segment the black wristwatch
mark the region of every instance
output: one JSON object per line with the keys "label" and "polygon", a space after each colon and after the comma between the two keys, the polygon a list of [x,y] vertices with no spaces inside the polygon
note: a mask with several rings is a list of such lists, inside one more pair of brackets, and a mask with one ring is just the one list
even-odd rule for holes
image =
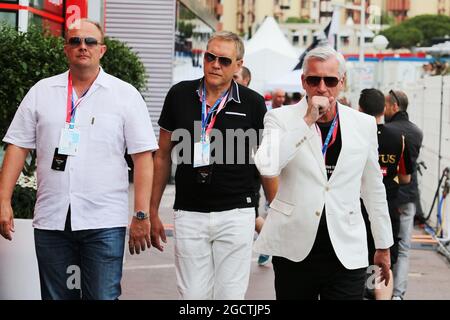
{"label": "black wristwatch", "polygon": [[138,211],[134,214],[134,218],[135,216],[137,220],[144,220],[148,219],[149,215],[148,213],[142,211]]}

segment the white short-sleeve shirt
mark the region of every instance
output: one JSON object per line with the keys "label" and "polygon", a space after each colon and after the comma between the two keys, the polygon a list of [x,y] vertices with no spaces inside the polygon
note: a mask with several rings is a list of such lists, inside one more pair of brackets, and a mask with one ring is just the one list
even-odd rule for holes
{"label": "white short-sleeve shirt", "polygon": [[126,148],[130,154],[156,150],[158,147],[146,105],[140,93],[131,85],[106,73],[101,69],[95,81],[76,110],[75,126],[80,132],[80,144],[77,156],[68,156],[65,172],[51,169],[53,157],[59,142],[61,130],[65,126],[67,107],[68,72],[41,80],[31,88],[21,103],[3,141],[21,147],[37,150],[37,175],[38,189],[33,224],[36,228],[48,230],[64,230],[68,208],[70,203],[72,231],[126,226],[128,222],[128,168],[124,155]]}

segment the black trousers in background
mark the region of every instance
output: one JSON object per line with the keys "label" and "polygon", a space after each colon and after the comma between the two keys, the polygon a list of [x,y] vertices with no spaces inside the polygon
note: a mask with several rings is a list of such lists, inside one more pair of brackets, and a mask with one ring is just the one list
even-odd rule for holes
{"label": "black trousers in background", "polygon": [[322,217],[313,247],[310,253],[306,259],[300,262],[294,262],[286,258],[274,256],[272,260],[275,276],[275,288],[277,300],[317,300],[320,296],[320,300],[363,300],[366,277],[366,268],[351,270],[346,269],[340,262],[335,253],[330,240],[326,224],[325,211]]}

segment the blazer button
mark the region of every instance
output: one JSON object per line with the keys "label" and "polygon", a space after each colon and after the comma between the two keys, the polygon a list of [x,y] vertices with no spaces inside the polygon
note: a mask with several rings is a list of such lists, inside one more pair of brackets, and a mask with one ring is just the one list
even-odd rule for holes
{"label": "blazer button", "polygon": [[331,189],[327,186],[325,188],[326,193],[327,192]]}
{"label": "blazer button", "polygon": [[321,212],[320,211],[316,211],[316,216],[318,216],[318,218],[321,214]]}

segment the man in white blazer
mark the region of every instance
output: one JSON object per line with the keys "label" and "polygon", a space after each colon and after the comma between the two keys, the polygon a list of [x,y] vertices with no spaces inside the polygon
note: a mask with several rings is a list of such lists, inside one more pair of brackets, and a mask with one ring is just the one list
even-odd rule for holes
{"label": "man in white blazer", "polygon": [[256,252],[272,255],[275,275],[275,287],[277,299],[356,299],[362,299],[368,259],[365,224],[361,214],[360,197],[364,200],[369,216],[376,249],[374,263],[381,268],[381,281],[389,282],[389,269],[390,265],[389,248],[393,243],[393,239],[384,186],[378,161],[377,126],[374,118],[336,102],[345,80],[345,58],[330,47],[319,47],[309,52],[305,58],[302,81],[307,96],[298,103],[268,112],[265,117],[262,143],[255,156],[256,165],[263,176],[279,177],[279,188],[276,196],[270,205],[269,215],[254,248]]}

